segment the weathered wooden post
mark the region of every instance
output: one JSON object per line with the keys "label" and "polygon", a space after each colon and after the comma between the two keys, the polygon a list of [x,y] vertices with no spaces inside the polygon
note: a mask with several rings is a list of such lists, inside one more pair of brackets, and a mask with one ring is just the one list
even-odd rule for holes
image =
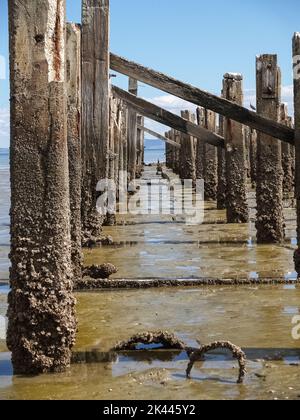
{"label": "weathered wooden post", "polygon": [[82,277],[82,260],[81,237],[81,184],[82,180],[81,159],[81,32],[80,25],[69,23],[67,24],[66,63],[66,74],[67,100],[68,142],[69,175],[70,195],[71,227],[72,262],[74,279],[75,282]]}
{"label": "weathered wooden post", "polygon": [[[171,147],[169,143],[165,143],[165,147],[166,161],[166,167],[169,168],[170,168],[171,160]],[[168,138],[168,132],[165,132],[165,137]]]}
{"label": "weathered wooden post", "polygon": [[[218,170],[217,153],[217,148],[209,144],[205,144],[205,159],[204,164],[205,198],[206,201],[216,201],[217,199]],[[215,133],[216,131],[216,115],[213,111],[205,110],[205,128]]]}
{"label": "weathered wooden post", "polygon": [[[204,179],[204,175],[205,167],[204,169],[205,155],[205,143],[198,138],[197,140],[196,149],[196,178],[200,180],[201,179],[205,180]],[[197,118],[197,122],[199,126],[204,127],[205,125],[205,112],[204,108],[202,108],[198,107],[196,113]]]}
{"label": "weathered wooden post", "polygon": [[[119,155],[116,152],[118,134],[117,119],[118,106],[117,104],[118,100],[112,96],[110,96],[109,103],[110,103],[109,108],[109,134],[108,157],[108,179],[117,183],[116,172],[118,168],[118,159]],[[114,226],[116,223],[116,209],[112,207],[107,208],[107,213],[103,222],[103,226]]]}
{"label": "weathered wooden post", "polygon": [[128,109],[127,104],[123,102],[122,105],[123,112],[122,112],[121,133],[122,138],[123,160],[122,169],[123,171],[128,173]]}
{"label": "weathered wooden post", "polygon": [[[220,210],[225,210],[226,208],[226,160],[225,149],[224,149],[220,147],[218,149],[218,172],[217,195],[217,209]],[[223,138],[224,136],[224,118],[221,114],[219,117],[219,133]]]}
{"label": "weathered wooden post", "polygon": [[125,170],[124,165],[124,149],[125,143],[124,139],[126,139],[126,137],[124,134],[124,115],[125,109],[124,105],[121,100],[120,102],[119,100],[120,113],[119,122],[119,150],[118,169],[119,173],[118,176],[120,175],[120,171],[124,171]]}
{"label": "weathered wooden post", "polygon": [[[257,219],[256,223],[258,243],[279,243],[283,241],[284,235],[282,192],[283,177],[282,173],[281,142],[274,138],[259,132],[257,142],[257,186],[256,190],[257,198]],[[262,116],[278,122],[281,91],[281,78],[280,71],[277,65],[277,55],[262,55],[257,58],[257,113]]]}
{"label": "weathered wooden post", "polygon": [[121,121],[121,106],[120,101],[119,99],[115,99],[115,105],[116,107],[115,112],[114,133],[113,131],[114,137],[114,173],[113,178],[117,186],[118,184],[119,170],[120,148],[120,143]]}
{"label": "weathered wooden post", "polygon": [[250,127],[246,126],[243,127],[244,139],[245,147],[246,165],[246,178],[247,184],[251,177],[250,173],[251,169],[250,171],[250,134],[251,130]]}
{"label": "weathered wooden post", "polygon": [[[128,168],[130,182],[136,178],[137,166],[137,114],[135,110],[129,107],[128,112]],[[138,91],[138,83],[136,79],[129,78],[129,92],[137,97]]]}
{"label": "weathered wooden post", "polygon": [[9,3],[11,87],[11,265],[10,279],[11,291],[9,296],[7,344],[12,353],[12,361],[15,374],[38,374],[44,372],[61,372],[69,366],[71,357],[71,349],[75,341],[76,325],[73,292],[73,284],[71,258],[70,211],[65,76],[65,0],[28,0],[24,2],[12,0]]}
{"label": "weathered wooden post", "polygon": [[82,128],[82,149],[83,171],[82,212],[82,219],[84,235],[88,238],[92,236],[98,237],[101,233],[101,227],[105,217],[97,212],[96,205],[98,194],[96,190],[97,183],[101,180],[108,178],[109,162],[109,98],[110,94],[109,81],[109,0],[82,0],[82,7]]}
{"label": "weathered wooden post", "polygon": [[139,115],[137,117],[137,126],[138,124],[137,133],[137,176],[140,178],[143,170],[144,156],[144,131],[140,128],[138,127],[143,127],[144,125],[144,117],[143,117]]}
{"label": "weathered wooden post", "polygon": [[108,178],[112,180],[114,179],[115,171],[115,141],[116,129],[117,107],[117,99],[116,99],[111,96],[110,99],[110,112],[109,139],[108,160]]}
{"label": "weathered wooden post", "polygon": [[295,264],[295,268],[299,277],[300,273],[300,33],[295,33],[293,39],[293,56],[294,78],[294,98],[295,132],[295,154],[296,158],[295,177],[296,192],[297,208],[297,249],[294,256]]}
{"label": "weathered wooden post", "polygon": [[[226,154],[226,180],[227,188],[226,193],[227,223],[247,223],[249,219],[249,214],[247,201],[246,170],[246,165],[245,146],[243,132],[243,127],[241,124],[226,118],[224,127]],[[223,94],[225,98],[240,105],[243,105],[243,91],[242,84],[243,78],[241,74],[236,74],[228,73],[224,75],[223,86]]]}
{"label": "weathered wooden post", "polygon": [[[179,168],[180,156],[181,150],[180,148],[176,148],[175,151],[175,160],[174,171],[178,176],[179,172]],[[179,131],[177,130],[175,130],[175,142],[180,145],[181,143],[181,135]]]}
{"label": "weathered wooden post", "polygon": [[[293,159],[292,150],[293,146],[287,143],[283,142],[281,148],[282,146],[282,157],[283,179],[283,193],[290,195],[294,190],[294,186],[293,163]],[[288,115],[288,109],[287,104],[282,103],[280,106],[280,114],[279,121],[284,125],[290,126],[290,119]]]}
{"label": "weathered wooden post", "polygon": [[253,189],[256,185],[257,173],[257,134],[256,130],[252,129],[250,129],[250,176]]}
{"label": "weathered wooden post", "polygon": [[[182,134],[181,148],[180,155],[180,175],[182,180],[192,180],[194,184],[196,180],[196,167],[195,154],[194,137],[190,136],[191,135]],[[183,111],[181,114],[182,118],[188,121],[194,122],[195,118],[193,114],[189,111]]]}
{"label": "weathered wooden post", "polygon": [[[177,150],[172,144],[171,147],[171,169],[174,171],[176,164],[176,154]],[[170,139],[175,142],[175,130],[173,129],[171,129],[170,134]]]}

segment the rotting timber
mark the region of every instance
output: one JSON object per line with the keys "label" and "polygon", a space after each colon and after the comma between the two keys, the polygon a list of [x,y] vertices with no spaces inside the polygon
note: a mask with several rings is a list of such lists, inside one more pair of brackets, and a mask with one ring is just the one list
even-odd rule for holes
{"label": "rotting timber", "polygon": [[63,0],[44,0],[40,2],[29,0],[24,4],[18,1],[9,1],[11,80],[11,191],[12,195],[11,214],[11,267],[10,280],[11,290],[9,297],[7,344],[12,353],[14,372],[18,374],[35,374],[43,372],[63,371],[71,362],[71,349],[75,342],[76,323],[71,256],[69,184],[67,142],[67,125],[65,91],[65,5]]}
{"label": "rotting timber", "polygon": [[[11,183],[12,195],[11,218],[11,264],[9,305],[8,314],[9,322],[7,340],[16,373],[60,372],[69,366],[76,332],[75,301],[72,288],[91,288],[182,286],[185,281],[170,279],[147,279],[143,282],[101,279],[115,273],[117,269],[106,261],[106,266],[82,273],[80,243],[100,243],[104,220],[115,221],[115,209],[107,209],[107,213],[101,215],[95,207],[100,194],[97,190],[98,181],[110,177],[118,185],[122,182],[125,170],[130,173],[127,182],[140,177],[144,153],[143,116],[173,128],[165,137],[168,168],[183,179],[187,177],[195,181],[198,176],[206,177],[207,198],[217,201],[219,208],[227,209],[227,223],[235,222],[242,224],[249,220],[245,201],[247,164],[251,169],[251,186],[256,183],[258,208],[257,225],[259,242],[281,243],[284,239],[282,167],[281,142],[288,144],[291,158],[297,163],[289,162],[289,174],[294,167],[297,204],[298,248],[300,223],[299,172],[299,99],[300,95],[299,74],[295,78],[295,131],[287,116],[279,123],[280,79],[276,56],[261,56],[258,60],[257,74],[258,94],[257,113],[243,108],[240,75],[226,74],[222,98],[110,53],[109,48],[109,0],[82,0],[82,27],[65,23],[65,0],[27,0],[26,4],[13,0],[9,1],[11,83]],[[138,80],[199,106],[196,116],[185,110],[180,117],[138,97]],[[129,93],[109,83],[109,68],[130,77]],[[226,279],[199,279],[192,285],[226,284]],[[253,284],[259,281],[246,278],[230,279],[235,284]],[[252,136],[246,148],[243,125],[250,127]],[[299,56],[299,33],[294,37],[294,57]],[[296,271],[300,274],[298,249],[295,254]],[[99,278],[90,280],[85,275],[99,273]],[[278,280],[288,284],[289,278]],[[266,278],[268,284],[277,280]]]}

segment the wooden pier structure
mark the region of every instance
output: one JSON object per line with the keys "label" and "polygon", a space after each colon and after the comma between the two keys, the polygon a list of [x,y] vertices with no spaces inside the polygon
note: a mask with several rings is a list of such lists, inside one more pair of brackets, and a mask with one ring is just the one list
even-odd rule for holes
{"label": "wooden pier structure", "polygon": [[[141,176],[144,160],[144,132],[153,135],[166,143],[166,165],[183,179],[204,179],[206,200],[217,201],[218,209],[227,209],[227,223],[247,223],[249,219],[246,197],[247,188],[256,186],[257,204],[257,243],[281,243],[284,239],[283,197],[287,194],[297,197],[298,248],[295,254],[295,269],[300,275],[300,34],[296,32],[293,42],[295,114],[293,121],[281,101],[281,77],[276,55],[263,55],[256,58],[257,90],[257,112],[243,107],[243,75],[227,73],[220,82],[220,97],[110,52],[109,37],[109,0],[82,0],[82,24],[67,23],[65,19],[65,0],[9,0],[10,69],[11,89],[11,267],[10,279],[8,345],[11,351],[15,373],[26,374],[63,371],[69,366],[77,329],[73,288],[82,275],[82,241],[101,236],[102,225],[116,222],[112,209],[106,214],[98,213],[96,204],[100,194],[96,185],[103,179],[111,179],[118,185],[122,180],[118,177],[126,171],[129,182]],[[139,81],[194,104],[197,113],[183,110],[180,117],[139,97]],[[170,131],[160,136],[144,126],[144,117],[170,127]],[[128,92],[113,85],[110,70],[128,76]]]}

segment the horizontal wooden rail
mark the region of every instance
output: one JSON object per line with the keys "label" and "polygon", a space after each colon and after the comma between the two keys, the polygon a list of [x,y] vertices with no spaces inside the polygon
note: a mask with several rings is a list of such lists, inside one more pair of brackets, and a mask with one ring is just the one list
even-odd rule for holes
{"label": "horizontal wooden rail", "polygon": [[279,123],[265,118],[250,110],[244,107],[185,83],[170,77],[164,74],[135,63],[111,53],[110,58],[110,63],[111,69],[118,72],[134,78],[149,85],[197,105],[213,111],[219,114],[248,126],[259,131],[288,143],[294,144],[294,140],[295,134],[294,130]]}
{"label": "horizontal wooden rail", "polygon": [[145,100],[135,96],[115,86],[112,86],[112,94],[121,99],[127,103],[139,113],[145,117],[149,118],[174,129],[197,138],[206,143],[208,143],[218,147],[224,147],[224,138],[178,116]]}
{"label": "horizontal wooden rail", "polygon": [[178,143],[177,143],[150,129],[140,125],[138,125],[138,129],[139,129],[162,141],[171,145],[175,147],[180,149],[181,147],[182,146]]}

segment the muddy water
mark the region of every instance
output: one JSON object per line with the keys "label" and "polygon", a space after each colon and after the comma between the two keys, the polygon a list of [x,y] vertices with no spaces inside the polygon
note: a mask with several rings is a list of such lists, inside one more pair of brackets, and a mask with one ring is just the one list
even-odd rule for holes
{"label": "muddy water", "polygon": [[[137,331],[155,330],[159,327],[173,331],[188,344],[195,345],[198,338],[204,343],[216,340],[228,339],[243,346],[248,355],[248,375],[244,386],[236,385],[237,374],[236,363],[220,354],[210,355],[204,363],[197,364],[190,381],[185,380],[184,374],[187,363],[185,354],[177,355],[174,360],[167,355],[159,360],[143,354],[137,359],[131,355],[121,356],[115,362],[83,365],[75,365],[64,375],[46,375],[33,378],[12,377],[8,354],[0,353],[0,399],[68,398],[97,399],[140,399],[147,398],[178,399],[201,398],[210,399],[287,398],[294,399],[299,397],[300,370],[296,364],[300,362],[299,342],[293,340],[291,336],[291,321],[293,316],[299,313],[300,289],[293,286],[285,287],[276,287],[252,288],[240,287],[168,290],[127,291],[77,294],[79,325],[77,351],[96,349],[100,352],[108,351],[118,340],[125,339]],[[264,362],[262,358],[271,359]]]}
{"label": "muddy water", "polygon": [[[110,362],[75,365],[64,375],[44,375],[32,378],[13,377],[9,355],[5,346],[5,341],[0,339],[0,399],[222,399],[299,399],[300,393],[300,357],[299,342],[292,338],[292,319],[300,313],[300,288],[296,285],[289,286],[225,287],[138,290],[88,293],[77,294],[79,329],[75,352],[89,352],[94,349],[100,355],[108,351],[117,341],[128,338],[133,333],[149,330],[166,329],[175,333],[189,345],[195,346],[198,338],[203,344],[216,340],[229,340],[243,347],[248,356],[248,375],[244,385],[236,385],[237,373],[237,364],[224,354],[218,353],[208,356],[205,362],[196,364],[191,381],[184,379],[187,360],[186,354],[159,353],[158,359],[151,353],[143,353],[122,355]],[[217,277],[229,278],[248,275],[258,278],[266,276],[295,278],[292,262],[295,232],[295,209],[285,209],[287,241],[283,246],[256,246],[254,229],[255,201],[252,192],[249,196],[252,222],[248,225],[225,225],[225,213],[216,211],[214,203],[207,203],[204,224],[197,226],[187,226],[180,217],[162,216],[157,215],[120,218],[118,227],[105,228],[105,233],[111,235],[116,242],[113,246],[98,248],[86,251],[86,264],[112,262],[118,266],[117,278],[178,278]],[[6,314],[7,288],[0,288],[0,317]],[[5,265],[3,273],[7,270],[7,230],[2,263]],[[152,176],[154,171],[148,168],[144,176]],[[1,281],[7,277],[1,274]],[[2,225],[3,231],[8,228]]]}
{"label": "muddy water", "polygon": [[[131,278],[200,278],[204,277],[213,278],[258,278],[263,277],[297,279],[294,270],[293,255],[295,247],[296,227],[296,216],[295,209],[289,206],[291,202],[285,202],[286,242],[282,245],[256,245],[255,216],[256,212],[255,194],[252,190],[248,195],[248,202],[252,221],[248,224],[225,224],[226,216],[225,211],[217,211],[215,203],[205,203],[204,219],[203,224],[192,226],[188,225],[182,216],[163,215],[155,214],[160,202],[155,198],[150,204],[149,209],[152,214],[138,216],[126,215],[119,218],[119,227],[105,227],[104,233],[111,236],[115,241],[114,245],[85,251],[85,264],[90,265],[95,263],[100,264],[110,261],[120,270],[113,277],[118,279]],[[147,167],[144,174],[144,179],[155,179],[155,168]],[[165,194],[162,200],[167,200],[169,195]],[[170,177],[174,176],[169,172]]]}

